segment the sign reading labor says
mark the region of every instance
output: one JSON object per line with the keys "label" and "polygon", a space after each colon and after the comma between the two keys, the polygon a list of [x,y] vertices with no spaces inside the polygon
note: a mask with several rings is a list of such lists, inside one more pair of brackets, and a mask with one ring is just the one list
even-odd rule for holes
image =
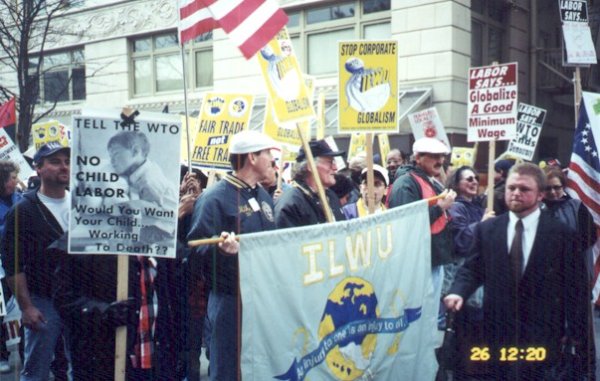
{"label": "sign reading labor says", "polygon": [[81,115],[73,116],[73,143],[71,151],[71,188],[72,200],[69,229],[69,253],[80,254],[120,254],[165,257],[175,258],[179,192],[181,120],[179,116],[160,113],[143,112],[135,118],[121,117],[118,111],[84,110]]}
{"label": "sign reading labor says", "polygon": [[307,88],[296,57],[293,51],[287,28],[283,28],[260,52],[257,56],[269,95],[273,102],[274,116],[278,123],[298,122],[315,116],[312,104],[312,96]]}
{"label": "sign reading labor says", "polygon": [[230,94],[209,92],[205,95],[200,112],[198,127],[191,158],[193,164],[201,168],[230,170],[228,149],[231,137],[235,134],[248,128],[254,99],[253,95],[245,94]]}
{"label": "sign reading labor says", "polygon": [[559,8],[561,20],[563,22],[575,22],[588,23],[588,17],[587,0],[559,0]]}
{"label": "sign reading labor says", "polygon": [[339,42],[339,84],[338,89],[339,109],[339,125],[338,129],[339,133],[358,132],[397,132],[398,110],[397,90],[398,52],[398,44],[394,39],[387,41],[353,41]]}
{"label": "sign reading labor says", "polygon": [[443,124],[435,107],[426,109],[408,115],[408,117],[415,140],[425,137],[435,138],[444,142],[450,148],[450,144],[445,131]]}
{"label": "sign reading labor says", "polygon": [[468,142],[500,140],[509,140],[515,137],[516,131],[518,92],[517,79],[517,63],[512,63],[471,68],[469,70],[469,83],[467,127],[468,133]]}
{"label": "sign reading labor says", "polygon": [[510,141],[507,151],[508,154],[526,160],[532,160],[541,132],[542,127],[546,114],[546,110],[528,104],[520,103],[518,109],[517,135],[514,139]]}

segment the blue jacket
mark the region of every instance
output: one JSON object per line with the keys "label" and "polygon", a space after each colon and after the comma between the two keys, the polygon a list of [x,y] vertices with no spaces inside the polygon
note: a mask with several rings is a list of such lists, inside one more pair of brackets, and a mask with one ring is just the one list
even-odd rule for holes
{"label": "blue jacket", "polygon": [[469,250],[473,240],[473,234],[475,227],[481,220],[484,214],[485,210],[477,198],[471,201],[459,196],[456,199],[454,204],[450,207],[449,211],[451,218],[450,222],[453,233],[454,247],[456,255],[463,258],[468,256]]}
{"label": "blue jacket", "polygon": [[0,237],[4,230],[5,223],[6,219],[5,218],[8,212],[12,207],[14,205],[18,203],[23,197],[22,193],[15,191],[11,196],[11,201],[10,205],[3,199],[0,198]]}

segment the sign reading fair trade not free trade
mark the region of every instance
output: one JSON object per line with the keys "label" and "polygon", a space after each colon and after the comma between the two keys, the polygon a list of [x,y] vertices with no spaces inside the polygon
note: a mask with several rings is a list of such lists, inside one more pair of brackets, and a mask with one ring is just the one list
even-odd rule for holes
{"label": "sign reading fair trade not free trade", "polygon": [[470,68],[469,73],[469,84],[467,126],[469,142],[501,140],[509,140],[515,137],[516,133],[518,93],[517,75],[518,71],[516,62],[512,63]]}

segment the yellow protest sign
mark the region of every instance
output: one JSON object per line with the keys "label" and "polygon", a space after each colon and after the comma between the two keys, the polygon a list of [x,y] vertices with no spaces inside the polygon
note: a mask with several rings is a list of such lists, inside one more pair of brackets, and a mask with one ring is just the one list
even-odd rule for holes
{"label": "yellow protest sign", "polygon": [[362,152],[366,152],[366,134],[362,133],[353,133],[351,136],[350,142],[348,150],[348,154],[347,159],[349,160],[358,154]]}
{"label": "yellow protest sign", "polygon": [[[185,116],[181,116],[182,129],[181,138],[181,142],[180,159],[182,163],[188,163],[188,145],[190,145],[190,152],[194,149],[193,142],[194,137],[196,137],[196,133],[198,125],[198,118],[190,117],[187,118],[187,121],[189,121],[189,128],[186,128],[186,118]],[[188,139],[188,129],[189,131],[190,137],[193,137]]]}
{"label": "yellow protest sign", "polygon": [[339,125],[338,129],[339,133],[356,132],[397,132],[398,107],[397,94],[397,73],[398,69],[397,40],[387,41],[351,41],[339,42],[339,84],[338,88],[339,106]]}
{"label": "yellow protest sign", "polygon": [[296,57],[293,51],[287,28],[283,28],[260,52],[257,56],[268,91],[269,96],[272,100],[275,114],[274,116],[278,123],[295,122],[314,117],[314,111],[312,105],[312,99],[306,86]]}
{"label": "yellow protest sign", "polygon": [[197,166],[208,169],[230,169],[228,147],[232,135],[248,128],[254,97],[248,94],[230,94],[209,92],[204,96],[199,117],[199,121],[192,154],[192,163]]}
{"label": "yellow protest sign", "polygon": [[272,138],[276,141],[293,147],[297,150],[302,144],[300,137],[298,134],[297,128],[295,123],[290,123],[278,124],[274,116],[273,103],[270,99],[266,99],[265,115],[263,132]]}
{"label": "yellow protest sign", "polygon": [[387,134],[378,134],[377,136],[379,145],[379,149],[381,158],[381,165],[386,168],[386,160],[387,156],[390,151],[390,147],[389,138]]}
{"label": "yellow protest sign", "polygon": [[463,166],[472,166],[475,156],[475,152],[474,148],[464,147],[453,147],[451,154],[451,164],[456,168]]}
{"label": "yellow protest sign", "polygon": [[70,133],[69,128],[54,120],[43,123],[32,124],[32,130],[33,140],[36,151],[43,145],[50,142],[59,142],[63,146],[69,146],[69,137]]}

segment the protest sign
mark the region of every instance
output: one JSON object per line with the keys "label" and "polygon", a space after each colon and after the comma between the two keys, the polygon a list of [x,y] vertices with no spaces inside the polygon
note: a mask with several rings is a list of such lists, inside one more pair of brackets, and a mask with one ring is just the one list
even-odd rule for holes
{"label": "protest sign", "polygon": [[352,158],[361,153],[366,153],[367,148],[366,144],[367,144],[366,133],[353,133],[352,132],[347,155],[347,159],[349,162]]}
{"label": "protest sign", "polygon": [[583,65],[596,64],[597,62],[594,42],[593,42],[589,25],[587,23],[573,22],[565,22],[562,26],[563,35],[566,52],[566,57],[563,57],[565,65]]}
{"label": "protest sign", "polygon": [[563,22],[571,22],[588,23],[588,15],[587,0],[558,0],[559,4],[559,10],[562,23]]}
{"label": "protest sign", "polygon": [[409,121],[415,140],[425,137],[436,138],[444,143],[450,148],[450,144],[443,125],[436,108],[433,107],[410,114],[408,116]]}
{"label": "protest sign", "polygon": [[467,127],[468,133],[467,138],[469,142],[481,141],[508,140],[512,139],[516,134],[517,109],[518,95],[517,75],[518,71],[516,62],[512,63],[470,68],[469,73],[469,85]]}
{"label": "protest sign", "polygon": [[32,129],[33,140],[36,151],[43,145],[50,142],[57,142],[63,146],[69,146],[70,138],[70,129],[59,122],[55,120],[52,120],[47,122],[41,123],[33,124]]}
{"label": "protest sign", "polygon": [[257,56],[270,98],[273,102],[274,116],[278,123],[297,122],[314,117],[314,112],[312,104],[312,96],[307,88],[290,40],[287,28],[283,28],[260,52]]}
{"label": "protest sign", "polygon": [[381,157],[381,165],[384,167],[388,166],[387,165],[387,157],[390,151],[390,147],[389,138],[387,134],[378,134],[377,136],[379,145],[379,149]]}
{"label": "protest sign", "polygon": [[[239,261],[241,298],[243,302],[241,362],[242,379],[247,381],[280,380],[434,380],[437,368],[434,352],[439,301],[434,300],[431,277],[429,219],[426,201],[420,201],[368,217],[348,221],[252,234],[240,241]],[[276,322],[269,317],[277,314]],[[260,345],[255,341],[260,336]]]}
{"label": "protest sign", "polygon": [[200,112],[198,129],[195,137],[192,155],[192,163],[197,166],[208,169],[215,169],[230,170],[228,149],[230,140],[233,135],[248,128],[254,100],[254,96],[247,94],[237,94],[215,93],[209,92],[204,96]]}
{"label": "protest sign", "polygon": [[518,109],[517,135],[514,139],[510,141],[507,151],[507,153],[515,157],[527,160],[532,160],[534,155],[536,146],[539,140],[543,123],[546,115],[546,111],[547,110],[523,103],[520,103]]}
{"label": "protest sign", "polygon": [[358,132],[397,132],[398,126],[397,72],[398,70],[397,43],[396,39],[386,41],[351,41],[339,42],[339,54],[338,73],[339,77],[338,96],[339,102],[338,129],[339,133]]}
{"label": "protest sign", "polygon": [[302,144],[301,138],[300,138],[297,127],[295,123],[290,123],[278,124],[274,117],[274,112],[271,100],[267,98],[265,108],[265,117],[263,127],[263,132],[278,142],[286,145],[289,150],[297,151]]}
{"label": "protest sign", "polygon": [[118,254],[138,255],[175,258],[176,250],[176,234],[179,190],[181,121],[179,116],[160,113],[143,112],[133,120],[121,120],[118,111],[84,110],[81,115],[73,116],[73,145],[71,151],[71,190],[73,198],[70,220],[69,243],[69,253]]}
{"label": "protest sign", "polygon": [[19,150],[10,137],[8,133],[4,128],[0,128],[0,160],[7,160],[11,161],[15,163],[19,166],[19,179],[26,180],[35,173],[31,167],[25,159]]}
{"label": "protest sign", "polygon": [[456,146],[452,148],[451,155],[451,165],[455,168],[462,166],[472,166],[475,158],[475,152],[474,148],[466,147],[456,147]]}
{"label": "protest sign", "polygon": [[7,334],[6,341],[6,345],[9,346],[14,345],[19,343],[21,339],[20,333],[21,329],[21,311],[14,295],[7,300],[6,305],[6,310],[7,312],[3,320],[2,324],[4,329]]}
{"label": "protest sign", "polygon": [[[181,158],[180,156],[181,163],[188,163],[188,144],[190,154],[193,150],[193,140],[196,136],[199,121],[198,118],[181,116],[181,123],[182,127],[181,134]],[[189,123],[189,127],[186,129],[186,118]],[[188,129],[189,131],[189,137],[188,134]]]}

